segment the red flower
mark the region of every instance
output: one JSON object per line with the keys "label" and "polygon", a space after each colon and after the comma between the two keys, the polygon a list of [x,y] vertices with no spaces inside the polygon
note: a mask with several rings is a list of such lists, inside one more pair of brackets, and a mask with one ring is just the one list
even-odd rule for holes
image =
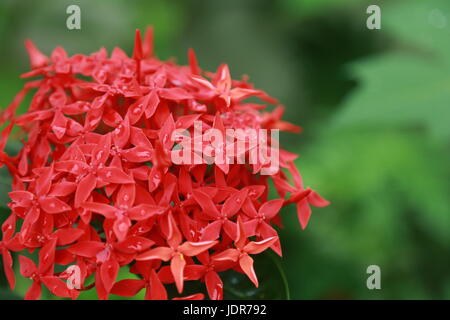
{"label": "red flower", "polygon": [[[60,46],[48,57],[40,52],[30,40],[25,45],[30,57],[31,71],[24,74],[22,78],[41,77],[29,81],[0,115],[0,166],[6,166],[12,177],[9,208],[11,212],[2,227],[0,250],[7,279],[12,289],[15,283],[11,252],[37,251],[40,259],[37,264],[23,255],[19,256],[21,275],[34,280],[25,299],[39,299],[43,284],[53,295],[75,299],[81,291],[95,288],[100,299],[106,299],[112,294],[129,297],[145,289],[145,299],[204,299],[203,293],[179,297],[168,297],[166,284],[175,283],[179,293],[183,292],[184,281],[204,281],[209,299],[222,299],[224,291],[220,273],[232,269],[244,272],[257,287],[258,283],[251,256],[271,248],[281,256],[281,244],[274,225],[281,226],[281,207],[296,203],[301,226],[305,227],[311,214],[310,205],[323,206],[329,203],[312,190],[304,187],[299,173],[293,162],[297,155],[279,149],[280,170],[265,175],[262,170],[268,165],[259,159],[251,164],[240,160],[250,158],[251,151],[263,142],[270,151],[277,143],[268,137],[260,141],[253,131],[263,129],[299,132],[300,128],[282,120],[284,108],[264,92],[254,88],[246,79],[232,80],[228,65],[223,64],[213,73],[202,70],[193,50],[189,50],[189,66],[180,66],[170,61],[161,61],[153,55],[153,30],[148,28],[142,43],[140,32],[136,32],[133,54],[130,58],[118,47],[109,55],[104,48],[88,56],[80,54],[69,56]],[[198,153],[209,152],[211,159],[228,161],[181,163],[171,159],[175,150],[192,144],[200,146],[189,151],[192,160],[198,159]],[[19,154],[11,155],[4,151],[13,130],[24,142]],[[26,112],[16,116],[17,109],[30,91],[34,92]],[[252,133],[247,138],[239,136],[228,144],[230,128]],[[117,281],[119,270],[128,268],[138,278]],[[210,143],[215,135],[210,130],[223,134],[226,139],[214,147]],[[272,181],[281,199],[269,200],[269,187]],[[76,276],[80,287],[70,289],[66,282]],[[244,100],[255,96],[267,104],[249,103]],[[278,105],[272,112],[266,111],[266,104]],[[55,273],[55,267],[66,267],[66,271]],[[200,136],[194,135],[201,123]],[[182,139],[180,128],[188,137]],[[290,175],[294,181],[294,187],[289,183]]]}
{"label": "red flower", "polygon": [[[280,210],[282,206],[284,201],[281,199],[277,199],[271,200],[262,204],[257,212],[250,198],[248,199],[243,206],[243,210],[251,219],[244,223],[244,228],[247,236],[258,235],[259,238],[264,239],[278,236],[277,231],[270,225],[270,221],[277,215]],[[273,244],[272,248],[275,252],[281,256],[281,245],[279,239]]]}
{"label": "red flower", "polygon": [[312,212],[309,204],[310,204],[316,207],[324,207],[330,204],[329,202],[321,197],[318,193],[309,188],[305,189],[303,183],[302,179],[296,167],[292,163],[288,166],[290,166],[290,171],[293,177],[296,188],[292,187],[284,181],[276,177],[275,184],[279,186],[283,190],[279,193],[284,195],[285,192],[291,192],[291,197],[284,204],[296,203],[297,212],[299,221],[301,225],[302,229],[305,229],[309,221]]}
{"label": "red flower", "polygon": [[243,189],[235,193],[228,198],[224,203],[220,212],[209,196],[205,193],[199,190],[193,190],[193,197],[201,207],[206,215],[208,215],[214,222],[208,224],[203,230],[202,240],[216,240],[220,235],[223,227],[225,232],[232,239],[236,237],[236,224],[229,219],[236,215],[241,208],[248,194],[248,190]]}
{"label": "red flower", "polygon": [[120,296],[127,297],[133,297],[138,293],[144,288],[146,289],[145,300],[167,300],[167,293],[164,286],[160,280],[154,269],[150,268],[146,268],[145,270],[142,270],[142,275],[145,279],[128,279],[122,280],[116,283],[112,289],[112,293]]}
{"label": "red flower", "polygon": [[195,256],[207,250],[215,245],[218,241],[191,242],[187,241],[182,244],[182,236],[178,228],[172,215],[169,212],[168,219],[168,229],[167,242],[170,247],[159,247],[148,251],[136,257],[136,261],[144,261],[156,259],[164,261],[171,261],[170,267],[179,293],[183,292],[184,270],[186,264],[185,260],[185,256],[192,257],[190,256]]}
{"label": "red flower", "polygon": [[205,282],[208,294],[211,300],[223,300],[223,283],[218,273],[219,272],[224,271],[228,269],[235,264],[228,261],[215,261],[211,259],[210,255],[206,252],[205,252],[197,256],[202,265],[195,264],[187,265],[185,275],[187,280],[197,280],[201,279]]}
{"label": "red flower", "polygon": [[43,283],[53,294],[62,297],[72,297],[72,295],[66,284],[57,277],[53,275],[54,253],[55,255],[56,240],[54,239],[49,242],[43,247],[39,253],[39,267],[36,267],[35,263],[30,259],[24,256],[19,256],[20,266],[20,272],[23,277],[30,278],[33,282],[25,296],[25,300],[34,300],[40,298]]}
{"label": "red flower", "polygon": [[16,218],[14,215],[10,215],[7,220],[3,223],[2,228],[3,238],[0,242],[0,254],[2,255],[3,265],[5,273],[7,279],[11,289],[14,289],[15,285],[15,279],[14,272],[12,267],[13,261],[10,251],[19,251],[23,250],[23,246],[21,245],[17,235],[14,238],[13,236],[15,229],[16,222]]}
{"label": "red flower", "polygon": [[248,241],[245,232],[244,226],[242,221],[238,218],[238,231],[236,239],[234,243],[236,248],[227,249],[222,252],[216,254],[211,258],[215,261],[238,261],[239,265],[253,283],[258,287],[258,281],[253,265],[253,260],[248,254],[258,254],[264,251],[275,243],[278,239],[278,237],[274,237],[268,238],[258,242]]}

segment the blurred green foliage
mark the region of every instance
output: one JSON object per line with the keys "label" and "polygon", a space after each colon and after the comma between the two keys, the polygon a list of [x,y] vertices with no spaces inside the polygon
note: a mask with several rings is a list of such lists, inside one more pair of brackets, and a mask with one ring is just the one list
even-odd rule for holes
{"label": "blurred green foliage", "polygon": [[[281,232],[283,259],[255,264],[261,283],[266,282],[268,288],[255,294],[243,279],[227,279],[227,285],[241,297],[285,298],[285,276],[293,299],[450,299],[450,293],[450,143],[450,41],[450,3],[446,0],[361,1],[351,0],[260,0],[124,1],[77,1],[82,10],[82,31],[68,31],[65,26],[65,8],[76,1],[21,1],[5,0],[0,5],[0,38],[1,44],[0,107],[5,107],[23,84],[18,75],[28,69],[28,62],[22,42],[31,37],[45,53],[61,44],[71,53],[89,53],[104,45],[109,50],[118,45],[131,52],[134,28],[142,28],[149,24],[155,26],[156,52],[161,59],[172,57],[186,64],[186,49],[195,48],[202,67],[213,70],[222,62],[229,63],[233,77],[249,74],[254,84],[278,98],[287,107],[286,115],[289,120],[304,127],[302,136],[282,135],[284,148],[302,155],[297,162],[306,183],[317,190],[333,203],[330,207],[315,210],[307,230],[300,231],[294,208],[285,209],[283,220],[286,227]],[[366,9],[369,4],[379,4],[382,11],[382,30],[366,29]],[[381,290],[368,290],[366,268],[373,264],[379,265],[382,273]],[[25,293],[28,281],[19,279],[16,294],[0,287],[0,298],[15,298]],[[0,174],[0,200],[5,202],[7,179]],[[94,300],[96,294],[91,289],[81,297]],[[0,275],[0,286],[5,286],[5,279]],[[131,277],[124,270],[121,278]],[[236,297],[230,291],[228,297]]]}

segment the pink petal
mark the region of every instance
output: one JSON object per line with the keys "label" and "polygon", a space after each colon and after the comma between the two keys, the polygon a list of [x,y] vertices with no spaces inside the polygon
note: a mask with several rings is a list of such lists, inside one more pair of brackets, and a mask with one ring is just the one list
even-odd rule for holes
{"label": "pink petal", "polygon": [[103,203],[91,202],[86,202],[81,205],[81,207],[85,209],[102,215],[106,218],[109,219],[114,219],[116,216],[117,209],[116,208],[109,205]]}
{"label": "pink petal", "polygon": [[134,181],[131,177],[121,170],[122,169],[111,167],[107,167],[109,168],[102,168],[98,170],[98,176],[103,180],[106,182],[112,183],[123,184],[130,184],[134,183]]}
{"label": "pink petal", "polygon": [[42,277],[41,280],[44,285],[48,288],[51,293],[59,297],[71,298],[71,293],[69,289],[68,288],[67,283],[62,281],[59,279],[55,277]]}
{"label": "pink petal", "polygon": [[96,241],[81,241],[67,248],[67,251],[75,255],[82,256],[82,257],[91,258],[96,256],[100,251],[104,250],[105,246],[104,243]]}
{"label": "pink petal", "polygon": [[260,253],[264,251],[275,243],[278,239],[278,237],[272,237],[256,242],[250,242],[244,246],[243,250],[246,252],[252,254],[256,254]]}
{"label": "pink petal", "polygon": [[218,243],[218,241],[205,241],[201,242],[185,242],[177,249],[182,253],[187,256],[195,256],[207,250],[212,247]]}
{"label": "pink petal", "polygon": [[165,247],[159,247],[150,250],[137,256],[135,260],[140,261],[154,260],[154,259],[166,261],[170,260],[171,257],[173,252],[171,248]]}
{"label": "pink petal", "polygon": [[202,231],[201,241],[210,241],[215,240],[219,238],[223,223],[221,220],[217,220],[213,222],[208,224]]}
{"label": "pink petal", "polygon": [[[167,300],[167,294],[166,290],[155,271],[152,269],[150,273],[150,289],[148,293],[149,297],[154,300]],[[147,294],[146,297],[147,299]]]}
{"label": "pink petal", "polygon": [[120,267],[118,263],[115,259],[109,259],[101,265],[100,270],[101,277],[105,291],[109,293],[111,290],[117,277]]}
{"label": "pink petal", "polygon": [[128,233],[128,231],[131,225],[131,220],[127,217],[123,217],[115,220],[113,225],[113,229],[116,236],[119,242],[123,241],[126,237]]}
{"label": "pink petal", "polygon": [[138,236],[132,236],[128,237],[123,241],[114,245],[115,248],[119,251],[127,254],[131,254],[139,252],[146,250],[151,247],[154,243],[153,241],[144,237]]}
{"label": "pink petal", "polygon": [[239,191],[230,196],[225,202],[222,208],[222,214],[226,215],[227,217],[231,217],[235,215],[241,208],[248,194],[248,190],[247,189],[243,189]]}
{"label": "pink petal", "polygon": [[54,266],[54,262],[56,245],[57,240],[56,239],[52,239],[44,245],[39,252],[39,263],[38,270],[40,274],[44,273],[48,271],[52,271]]}
{"label": "pink petal", "polygon": [[31,277],[33,273],[37,272],[37,268],[34,262],[30,259],[24,256],[19,255],[20,270],[20,274],[24,277],[26,278],[30,278]]}
{"label": "pink petal", "polygon": [[205,276],[205,281],[208,293],[209,296],[211,300],[222,300],[223,298],[223,283],[219,276],[217,272],[213,271],[209,271]]}
{"label": "pink petal", "polygon": [[200,205],[204,212],[214,218],[216,218],[220,216],[220,214],[216,207],[209,196],[203,192],[198,190],[193,190],[193,196],[197,203]]}
{"label": "pink petal", "polygon": [[41,52],[40,52],[31,40],[26,40],[25,42],[25,46],[28,52],[29,57],[32,70],[33,69],[35,69],[43,67],[47,65],[49,61],[48,57],[46,56]]}
{"label": "pink petal", "polygon": [[[266,222],[262,222],[259,226],[258,230],[262,238],[266,239],[269,238],[274,237],[278,237],[278,234],[276,230]],[[278,238],[271,247],[279,256],[282,256],[282,253],[280,239]]]}
{"label": "pink petal", "polygon": [[74,206],[77,208],[88,199],[92,192],[95,188],[97,183],[97,179],[94,175],[90,173],[82,179],[78,185],[75,195]]}
{"label": "pink petal", "polygon": [[306,198],[304,198],[304,199],[297,203],[296,205],[298,218],[301,225],[302,229],[305,229],[307,225],[312,212],[310,207]]}
{"label": "pink petal", "polygon": [[257,288],[258,286],[258,280],[255,272],[253,266],[253,260],[250,256],[246,255],[243,255],[239,260],[239,264],[242,269],[244,272],[254,284]]}
{"label": "pink petal", "polygon": [[186,264],[186,262],[184,258],[181,254],[177,254],[171,259],[171,263],[170,265],[171,269],[175,282],[178,291],[180,294],[183,290],[183,286],[184,278],[183,273],[184,275],[184,268]]}
{"label": "pink petal", "polygon": [[117,295],[124,297],[133,297],[141,291],[145,286],[145,280],[135,279],[124,279],[126,280],[122,280],[115,283],[111,290],[111,293]]}
{"label": "pink petal", "polygon": [[260,208],[259,211],[260,214],[265,216],[268,219],[272,219],[280,210],[285,200],[281,199],[275,199],[264,203]]}
{"label": "pink petal", "polygon": [[13,268],[13,260],[11,254],[7,249],[3,249],[3,252],[0,251],[1,255],[2,253],[3,266],[6,277],[11,290],[13,290],[15,286],[15,276]]}
{"label": "pink petal", "polygon": [[48,213],[53,214],[59,213],[72,210],[71,209],[71,207],[62,201],[55,197],[46,197],[42,198],[39,198],[39,203],[42,209]]}
{"label": "pink petal", "polygon": [[40,299],[42,290],[41,283],[34,280],[31,286],[26,293],[24,299],[27,300],[38,300]]}
{"label": "pink petal", "polygon": [[65,246],[70,244],[77,240],[83,235],[85,231],[81,229],[75,228],[62,228],[57,230],[56,230],[54,234],[58,240],[57,245],[60,246]]}
{"label": "pink petal", "polygon": [[135,184],[125,184],[121,186],[117,195],[116,201],[116,205],[120,208],[130,208],[133,206],[135,199],[136,195]]}
{"label": "pink petal", "polygon": [[[225,220],[223,225],[223,229],[228,236],[232,239],[236,239],[237,237],[237,224],[229,220]],[[246,232],[245,235],[247,236]],[[245,231],[245,228],[244,229]]]}
{"label": "pink petal", "polygon": [[232,261],[234,262],[238,260],[239,256],[239,251],[236,249],[227,249],[217,254],[213,255],[211,259],[214,261]]}
{"label": "pink petal", "polygon": [[330,202],[321,197],[317,192],[313,191],[309,194],[308,198],[308,202],[314,206],[317,207],[324,207],[329,205],[330,203]]}
{"label": "pink petal", "polygon": [[146,204],[143,204],[136,206],[128,210],[128,216],[133,220],[139,221],[144,220],[150,217],[163,214],[166,210],[166,208],[161,206],[155,205]]}

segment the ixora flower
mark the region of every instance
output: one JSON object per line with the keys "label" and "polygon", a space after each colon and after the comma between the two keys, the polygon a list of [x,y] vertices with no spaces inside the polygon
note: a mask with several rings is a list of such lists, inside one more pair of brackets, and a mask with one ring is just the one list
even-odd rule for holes
{"label": "ixora flower", "polygon": [[[170,154],[182,144],[173,133],[178,130],[192,134],[199,121],[204,132],[212,128],[226,134],[227,129],[254,132],[261,129],[299,132],[300,128],[282,120],[283,107],[263,91],[254,88],[246,79],[232,80],[227,64],[221,65],[215,73],[202,71],[192,50],[188,52],[189,66],[180,66],[171,61],[162,61],[153,56],[152,31],[149,27],[142,42],[140,31],[136,30],[134,51],[131,57],[116,47],[109,56],[104,48],[88,56],[80,54],[68,56],[62,47],[56,48],[49,57],[40,52],[31,41],[25,41],[32,69],[21,77],[32,78],[0,115],[0,166],[6,166],[12,177],[9,208],[11,212],[3,224],[0,248],[5,274],[12,289],[15,285],[12,252],[19,253],[20,275],[33,280],[25,299],[39,299],[43,285],[55,296],[76,299],[81,291],[95,287],[100,299],[107,299],[110,294],[130,297],[145,289],[145,299],[204,299],[203,293],[186,296],[183,292],[185,281],[198,281],[205,284],[209,299],[223,299],[223,284],[220,273],[231,269],[245,274],[258,287],[258,281],[252,256],[269,249],[282,256],[281,243],[274,225],[281,227],[280,210],[291,203],[296,205],[301,228],[305,228],[311,215],[310,205],[321,207],[329,204],[314,191],[304,187],[300,174],[293,162],[297,155],[278,149],[279,169],[269,174],[262,174],[268,163],[242,161],[253,149],[247,145],[241,152],[231,153],[235,161],[217,163],[174,163]],[[5,153],[5,146],[13,133],[23,140],[23,147],[16,156]],[[16,116],[16,110],[30,91],[34,93],[27,112]],[[132,279],[116,280],[121,267],[136,275]],[[269,186],[272,181],[280,198],[269,200]],[[166,287],[174,285],[181,297],[168,297]],[[222,144],[215,150],[208,146],[210,156],[223,155]],[[264,142],[271,148],[278,145],[268,134]],[[68,285],[75,267],[78,285]],[[38,253],[35,263],[23,252]],[[257,97],[261,103],[245,102],[248,97]],[[272,112],[265,110],[268,104],[276,105]]]}

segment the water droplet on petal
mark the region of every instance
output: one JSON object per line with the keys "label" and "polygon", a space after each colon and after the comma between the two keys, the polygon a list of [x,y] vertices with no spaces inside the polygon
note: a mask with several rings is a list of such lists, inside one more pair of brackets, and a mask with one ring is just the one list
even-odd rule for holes
{"label": "water droplet on petal", "polygon": [[97,160],[97,161],[101,159],[103,155],[103,151],[100,150],[95,157]]}
{"label": "water droplet on petal", "polygon": [[149,157],[150,155],[151,154],[147,151],[143,151],[141,152],[137,152],[137,155],[140,157]]}
{"label": "water droplet on petal", "polygon": [[120,232],[124,232],[127,231],[128,227],[128,225],[126,223],[122,222],[123,223],[119,223],[118,228],[118,229]]}

